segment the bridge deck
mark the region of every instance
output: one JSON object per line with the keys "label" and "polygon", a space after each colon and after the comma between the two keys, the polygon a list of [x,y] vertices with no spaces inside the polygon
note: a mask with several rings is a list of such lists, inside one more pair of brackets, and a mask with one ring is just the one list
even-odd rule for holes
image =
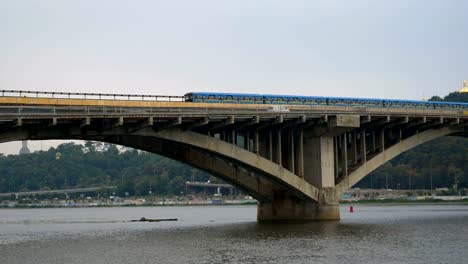
{"label": "bridge deck", "polygon": [[[247,115],[251,116],[256,114],[277,116],[279,113],[286,116],[291,115],[297,116],[299,114],[316,116],[326,114],[330,115],[343,113],[352,114],[380,116],[414,116],[443,117],[453,118],[460,117],[468,117],[468,111],[445,109],[389,108],[385,108],[341,106],[284,105],[250,104],[199,103],[186,102],[121,100],[85,99],[43,98],[19,97],[13,97],[5,96],[0,98],[0,105],[3,109],[1,115],[4,116],[12,114],[15,116],[19,115],[24,116],[30,114],[35,116],[46,115],[63,115],[70,116],[75,112],[80,115],[105,115],[134,116],[163,115],[175,116],[182,115],[187,116],[204,114],[207,115]],[[27,110],[20,113],[19,108]]]}

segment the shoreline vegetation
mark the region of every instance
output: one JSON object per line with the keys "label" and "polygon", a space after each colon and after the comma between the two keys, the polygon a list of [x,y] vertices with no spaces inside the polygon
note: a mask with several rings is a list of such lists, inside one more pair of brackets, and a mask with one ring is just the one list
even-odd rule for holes
{"label": "shoreline vegetation", "polygon": [[94,208],[92,207],[100,208],[104,208],[127,207],[178,207],[201,206],[240,206],[253,205],[257,205],[256,201],[252,202],[239,203],[209,204],[187,204],[189,203],[183,204],[135,204],[113,205],[108,204],[96,205],[50,205],[28,204],[19,204],[12,206],[4,205],[0,205],[0,209],[30,209],[34,208],[38,209],[43,208]]}
{"label": "shoreline vegetation", "polygon": [[[90,208],[97,207],[101,208],[106,207],[112,208],[117,207],[173,207],[196,206],[244,206],[255,205],[258,203],[255,200],[251,201],[236,202],[220,203],[188,203],[166,204],[46,204],[48,205],[40,204],[16,204],[12,205],[4,204],[0,204],[0,209],[18,209],[61,208]],[[446,200],[440,199],[427,199],[423,200],[407,199],[376,199],[354,200],[345,200],[339,201],[341,205],[400,205],[468,205],[468,198],[461,198],[459,199]]]}

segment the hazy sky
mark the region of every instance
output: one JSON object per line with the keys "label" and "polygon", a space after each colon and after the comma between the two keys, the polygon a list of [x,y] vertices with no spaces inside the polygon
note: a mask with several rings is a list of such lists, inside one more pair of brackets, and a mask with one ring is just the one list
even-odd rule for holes
{"label": "hazy sky", "polygon": [[[313,0],[295,1],[219,1],[176,1],[95,1],[0,0],[0,89],[118,93],[161,94],[181,95],[190,91],[242,92],[417,99],[432,95],[445,95],[461,86],[462,79],[468,79],[468,1],[429,1],[425,0],[359,1]],[[17,152],[18,146],[0,144],[0,152]]]}

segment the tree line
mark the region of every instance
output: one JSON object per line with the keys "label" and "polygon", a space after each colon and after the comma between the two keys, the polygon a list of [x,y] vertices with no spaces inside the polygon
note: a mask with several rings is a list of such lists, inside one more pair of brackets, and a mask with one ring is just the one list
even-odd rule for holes
{"label": "tree line", "polygon": [[56,148],[51,148],[47,151],[40,151],[28,154],[0,156],[0,192],[16,192],[36,190],[46,190],[76,188],[81,188],[93,186],[118,186],[117,193],[122,196],[126,193],[130,195],[146,195],[150,192],[161,195],[179,195],[185,193],[185,181],[206,181],[211,177],[207,174],[180,163],[158,155],[129,148],[123,148],[119,149],[116,145],[104,143],[87,141],[82,145],[71,142],[60,145]]}

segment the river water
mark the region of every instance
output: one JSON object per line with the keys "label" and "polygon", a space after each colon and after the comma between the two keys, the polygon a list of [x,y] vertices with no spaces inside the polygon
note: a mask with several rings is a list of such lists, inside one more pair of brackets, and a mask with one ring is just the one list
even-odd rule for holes
{"label": "river water", "polygon": [[[346,206],[341,207],[341,221],[279,224],[256,224],[256,206],[216,206],[103,208],[20,209],[0,209],[0,264],[17,263],[110,263],[114,264],[129,263],[333,263],[468,263],[468,205],[424,205],[372,206],[356,205],[354,213],[349,213]],[[179,218],[178,222],[126,222],[132,219],[138,219],[143,216],[147,218]]]}

